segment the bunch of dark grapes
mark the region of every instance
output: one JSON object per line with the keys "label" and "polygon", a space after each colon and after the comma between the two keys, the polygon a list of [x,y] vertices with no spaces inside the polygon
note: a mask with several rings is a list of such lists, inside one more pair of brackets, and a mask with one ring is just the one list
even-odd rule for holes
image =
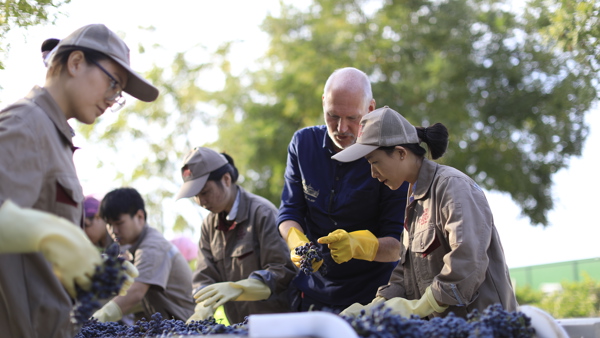
{"label": "bunch of dark grapes", "polygon": [[467,318],[469,322],[478,322],[483,323],[488,327],[492,328],[493,333],[492,337],[508,338],[512,337],[519,338],[525,338],[530,337],[536,332],[531,326],[531,319],[521,312],[509,312],[502,308],[501,304],[494,304],[486,308],[480,315],[477,309],[468,314]]}
{"label": "bunch of dark grapes", "polygon": [[[310,275],[315,272],[312,267],[313,260],[317,262],[322,261],[323,259],[322,249],[321,246],[311,241],[302,246],[295,247],[295,254],[301,257],[300,266],[300,270],[304,272],[306,275]],[[327,272],[325,264],[322,264],[318,271],[324,276]]]}
{"label": "bunch of dark grapes", "polygon": [[138,321],[132,326],[123,325],[116,322],[111,322],[103,323],[93,319],[85,323],[75,338],[123,338],[128,337],[143,338],[191,336],[210,335],[223,334],[244,336],[248,336],[247,320],[241,323],[235,324],[228,326],[217,323],[213,317],[200,321],[193,321],[188,324],[181,320],[169,319],[163,319],[161,313],[156,313],[151,316],[150,322],[144,319]]}
{"label": "bunch of dark grapes", "polygon": [[430,337],[467,338],[475,337],[486,338],[502,338],[506,337],[523,338],[529,338],[534,336],[535,331],[531,326],[531,319],[521,312],[509,312],[505,310],[498,304],[489,306],[480,315],[478,311],[473,311],[466,319],[455,316],[453,312],[444,318],[438,317],[428,320],[424,320],[414,315],[408,318],[391,313],[391,309],[384,307],[384,303],[374,306],[368,314],[363,310],[357,317],[347,316],[342,316],[354,329],[361,338],[421,337],[426,338]]}
{"label": "bunch of dark grapes", "polygon": [[77,324],[81,324],[87,321],[92,315],[97,310],[101,307],[100,300],[111,298],[118,294],[126,277],[124,269],[122,265],[125,259],[119,256],[120,250],[118,243],[112,243],[105,251],[102,255],[103,261],[101,265],[97,266],[94,274],[91,280],[91,286],[89,291],[84,290],[76,286],[76,302],[71,314],[73,322]]}
{"label": "bunch of dark grapes", "polygon": [[420,328],[425,323],[419,319],[411,317],[411,318],[402,317],[398,315],[391,314],[391,309],[385,307],[381,304],[373,308],[368,314],[363,310],[359,316],[355,317],[342,316],[352,327],[360,337],[369,338],[393,338],[397,337],[410,338],[417,338],[421,337]]}

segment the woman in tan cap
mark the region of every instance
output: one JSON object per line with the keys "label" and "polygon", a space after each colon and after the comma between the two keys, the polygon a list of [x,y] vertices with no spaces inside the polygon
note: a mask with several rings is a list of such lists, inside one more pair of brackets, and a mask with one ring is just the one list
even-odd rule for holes
{"label": "woman in tan cap", "polygon": [[380,287],[376,298],[367,307],[356,303],[341,313],[347,315],[356,315],[363,309],[368,310],[374,305],[384,302],[393,312],[407,317],[413,314],[423,317],[446,316],[450,311],[463,318],[474,309],[481,311],[493,304],[499,303],[508,311],[515,311],[517,305],[503,251],[490,208],[482,190],[471,178],[454,168],[436,163],[425,158],[426,150],[418,144],[424,142],[435,160],[445,153],[448,143],[448,132],[445,126],[438,123],[426,128],[412,126],[403,116],[385,106],[362,117],[357,143],[331,157],[342,162],[352,161],[364,156],[371,165],[371,175],[395,191],[405,180],[410,183],[400,262],[394,271],[388,285]]}
{"label": "woman in tan cap", "polygon": [[246,191],[237,185],[238,171],[229,155],[218,153],[208,148],[199,147],[194,149],[186,156],[181,172],[184,182],[175,199],[193,197],[198,204],[211,212],[202,223],[197,268],[193,276],[194,297],[197,303],[194,314],[187,321],[202,320],[212,316],[217,308],[222,305],[230,323],[240,323],[250,314],[289,312],[286,289],[297,272],[290,258],[287,245],[279,235],[275,220],[278,210],[270,201]]}
{"label": "woman in tan cap", "polygon": [[70,337],[74,335],[70,314],[77,286],[88,289],[96,265],[101,262],[100,254],[83,232],[83,191],[77,176],[72,156],[76,148],[72,141],[73,131],[67,122],[71,118],[90,125],[109,108],[118,109],[124,104],[123,91],[143,101],[154,101],[159,91],[129,67],[129,49],[119,37],[102,24],[94,24],[80,28],[59,42],[50,58],[44,87],[35,86],[26,97],[0,111],[0,209],[0,327],[4,337]]}

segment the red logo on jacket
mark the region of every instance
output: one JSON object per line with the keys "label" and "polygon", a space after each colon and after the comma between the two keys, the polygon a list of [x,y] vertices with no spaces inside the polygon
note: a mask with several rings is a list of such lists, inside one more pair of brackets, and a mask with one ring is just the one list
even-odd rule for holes
{"label": "red logo on jacket", "polygon": [[421,217],[419,221],[419,225],[423,225],[427,223],[429,219],[429,209],[427,208],[425,208]]}

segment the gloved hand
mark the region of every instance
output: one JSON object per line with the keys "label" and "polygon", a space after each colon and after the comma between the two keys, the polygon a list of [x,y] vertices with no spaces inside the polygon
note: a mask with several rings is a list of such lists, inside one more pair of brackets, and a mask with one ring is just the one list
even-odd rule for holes
{"label": "gloved hand", "polygon": [[227,282],[215,283],[200,290],[194,295],[197,303],[204,302],[204,306],[212,306],[213,308],[217,308],[231,300],[236,301],[250,301],[263,300],[269,298],[271,291],[267,285],[266,285],[258,279],[251,278],[233,282]]}
{"label": "gloved hand", "polygon": [[202,321],[214,316],[215,308],[212,306],[207,306],[206,307],[205,302],[201,302],[197,303],[195,308],[194,313],[186,322],[186,324],[190,324],[193,321]]}
{"label": "gloved hand", "polygon": [[415,314],[421,317],[426,317],[434,312],[441,313],[445,311],[449,306],[440,306],[435,299],[431,290],[431,286],[429,286],[422,297],[417,300],[409,300],[399,297],[397,297],[390,299],[385,302],[385,306],[392,309],[392,313],[399,314],[405,317],[410,317],[410,315]]}
{"label": "gloved hand", "polygon": [[[300,232],[297,228],[291,227],[287,235],[286,242],[291,250],[290,255],[291,260],[299,269],[301,265],[301,261],[302,257],[296,254],[295,251],[296,248],[304,245],[310,242],[304,233]],[[318,261],[313,260],[312,267],[313,271],[318,271],[322,264],[324,260]]]}
{"label": "gloved hand", "polygon": [[139,276],[139,272],[135,266],[129,261],[125,260],[122,265],[124,269],[125,274],[125,278],[126,278],[119,292],[120,297],[121,296],[125,296],[127,293],[127,291],[135,281],[135,278]]}
{"label": "gloved hand", "polygon": [[371,308],[378,304],[383,303],[386,299],[383,297],[376,297],[376,298],[372,300],[372,302],[368,304],[363,306],[363,305],[359,303],[355,303],[350,306],[342,311],[339,315],[351,316],[355,317],[355,316],[359,315],[362,310],[364,309],[367,314]]}
{"label": "gloved hand", "polygon": [[323,244],[328,244],[333,260],[338,264],[346,262],[353,258],[362,260],[373,261],[377,253],[379,246],[379,241],[370,231],[366,230],[354,231],[349,233],[342,229],[338,229],[327,235],[318,239],[318,243]]}
{"label": "gloved hand", "polygon": [[92,315],[93,318],[97,318],[99,322],[115,322],[121,319],[123,316],[120,306],[111,300],[98,310]]}
{"label": "gloved hand", "polygon": [[21,208],[7,199],[0,207],[0,253],[24,253],[41,252],[46,259],[51,263],[55,274],[72,298],[76,298],[75,283],[85,290],[89,290],[92,277],[95,271],[95,266],[102,263],[100,253],[88,238],[83,230],[67,220],[49,213],[32,209]]}

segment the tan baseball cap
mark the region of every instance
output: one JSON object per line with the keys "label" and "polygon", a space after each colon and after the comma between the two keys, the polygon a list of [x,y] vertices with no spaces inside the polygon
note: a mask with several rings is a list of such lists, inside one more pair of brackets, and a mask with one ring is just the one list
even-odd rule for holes
{"label": "tan baseball cap", "polygon": [[351,162],[365,156],[380,147],[419,143],[419,139],[416,128],[401,115],[386,105],[363,116],[361,120],[356,143],[341,151],[331,158],[342,162]]}
{"label": "tan baseball cap", "polygon": [[83,47],[95,50],[107,55],[114,61],[126,69],[129,75],[126,87],[122,89],[132,96],[142,101],[149,102],[153,101],[158,97],[159,90],[131,69],[130,65],[129,50],[125,42],[103,24],[91,24],[78,29],[59,42],[56,48],[57,51],[70,46]]}
{"label": "tan baseball cap", "polygon": [[183,198],[188,198],[197,195],[203,188],[206,183],[211,172],[220,168],[228,163],[227,159],[222,155],[211,149],[203,147],[197,147],[187,154],[184,160],[184,163],[181,169],[181,172],[184,183],[176,196],[176,200]]}

